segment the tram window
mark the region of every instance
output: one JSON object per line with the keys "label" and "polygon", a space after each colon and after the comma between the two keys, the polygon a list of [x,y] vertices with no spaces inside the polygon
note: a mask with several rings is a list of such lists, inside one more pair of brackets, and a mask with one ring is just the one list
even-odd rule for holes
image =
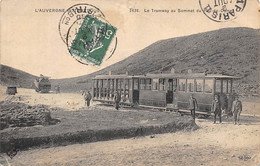
{"label": "tram window", "polygon": [[187,79],[187,86],[188,92],[194,92],[194,79]]}
{"label": "tram window", "polygon": [[111,85],[110,86],[111,83],[109,82],[111,82],[109,78],[107,81],[108,87],[109,89]]}
{"label": "tram window", "polygon": [[104,97],[107,97],[107,79],[104,79],[103,82],[103,89]]}
{"label": "tram window", "polygon": [[186,79],[179,79],[179,91],[186,91]]}
{"label": "tram window", "polygon": [[107,88],[107,80],[105,78],[103,81],[103,87],[106,88]]}
{"label": "tram window", "polygon": [[151,90],[152,84],[152,80],[150,79],[145,79],[146,88],[147,90]]}
{"label": "tram window", "polygon": [[116,80],[115,88],[120,94],[120,81],[118,80]]}
{"label": "tram window", "polygon": [[138,84],[138,79],[134,79],[134,90],[138,90],[139,89]]}
{"label": "tram window", "polygon": [[163,78],[159,79],[159,89],[163,91],[164,89],[165,91],[165,80],[166,79]]}
{"label": "tram window", "polygon": [[211,79],[205,79],[205,93],[212,93],[213,91],[213,80]]}
{"label": "tram window", "polygon": [[99,80],[99,84],[100,92],[100,97],[103,97],[103,80],[101,80],[103,79]]}
{"label": "tram window", "polygon": [[177,87],[177,79],[173,79],[173,89],[172,87],[174,93],[175,91],[176,93]]}
{"label": "tram window", "polygon": [[196,92],[203,92],[203,79],[197,79],[195,80],[196,86]]}
{"label": "tram window", "polygon": [[129,79],[125,79],[125,89],[128,90],[129,88]]}
{"label": "tram window", "polygon": [[216,80],[216,90],[215,91],[219,93],[221,93],[221,80]]}
{"label": "tram window", "polygon": [[114,89],[114,79],[111,79],[111,85],[110,83],[111,88],[109,89]]}
{"label": "tram window", "polygon": [[110,96],[110,90],[111,92],[110,87],[110,79],[108,79],[107,82],[107,96],[108,100]]}
{"label": "tram window", "polygon": [[118,80],[116,79],[114,79],[114,90],[116,91],[118,87]]}
{"label": "tram window", "polygon": [[96,83],[98,89],[99,87],[99,80],[96,80]]}
{"label": "tram window", "polygon": [[119,79],[119,83],[118,88],[120,90],[120,94],[123,94],[124,92],[123,79]]}
{"label": "tram window", "polygon": [[123,80],[122,79],[118,79],[118,89],[119,91],[123,91],[123,84],[122,86]]}
{"label": "tram window", "polygon": [[173,91],[173,81],[174,80],[170,79],[168,81],[168,91]]}
{"label": "tram window", "polygon": [[145,90],[146,89],[145,86],[145,79],[143,78],[141,79],[140,80],[140,88],[141,90]]}
{"label": "tram window", "polygon": [[158,90],[158,87],[159,79],[153,79],[153,83],[152,88],[154,90]]}
{"label": "tram window", "polygon": [[132,81],[134,80],[130,79],[129,80],[129,85],[128,83],[129,89],[130,90],[132,90]]}
{"label": "tram window", "polygon": [[113,93],[114,87],[114,80],[112,78],[110,81],[110,85],[111,93]]}
{"label": "tram window", "polygon": [[129,79],[125,79],[125,91],[124,96],[127,98],[129,98]]}
{"label": "tram window", "polygon": [[228,81],[227,80],[223,80],[223,93],[227,93],[227,85]]}
{"label": "tram window", "polygon": [[101,80],[103,79],[99,80],[99,86],[97,87],[102,88],[103,86],[103,80]]}
{"label": "tram window", "polygon": [[97,88],[97,80],[94,80],[94,84],[93,82],[94,85],[94,88]]}
{"label": "tram window", "polygon": [[231,93],[232,91],[232,85],[231,80],[228,80],[228,93]]}
{"label": "tram window", "polygon": [[115,92],[118,88],[118,79],[115,79],[114,86]]}

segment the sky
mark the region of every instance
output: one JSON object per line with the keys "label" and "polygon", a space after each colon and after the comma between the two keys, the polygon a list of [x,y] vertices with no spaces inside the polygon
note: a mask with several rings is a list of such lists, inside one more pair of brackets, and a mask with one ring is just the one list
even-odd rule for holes
{"label": "sky", "polygon": [[[259,29],[260,27],[259,0],[248,0],[244,11],[238,14],[236,19],[231,20],[224,22],[216,22],[211,20],[201,12],[195,12],[200,9],[199,0],[128,0],[83,0],[69,0],[65,1],[59,0],[1,0],[0,18],[1,22],[0,26],[1,30],[0,45],[0,63],[24,71],[34,75],[38,75],[42,74],[54,78],[66,78],[89,74],[122,60],[142,49],[159,40],[183,36],[230,27],[249,27]],[[59,22],[63,12],[39,12],[39,9],[67,9],[72,6],[81,3],[87,3],[95,6],[101,10],[110,24],[117,28],[116,34],[118,41],[116,50],[112,57],[108,60],[104,60],[101,66],[83,65],[73,59],[69,53],[66,45],[61,39],[58,28]],[[156,10],[175,10],[175,12],[163,13],[165,12],[151,12]],[[178,12],[182,10],[190,10],[194,9],[194,12]],[[138,9],[140,12],[130,12],[130,9]],[[205,2],[206,0],[200,0]],[[149,12],[143,12],[148,10]]]}

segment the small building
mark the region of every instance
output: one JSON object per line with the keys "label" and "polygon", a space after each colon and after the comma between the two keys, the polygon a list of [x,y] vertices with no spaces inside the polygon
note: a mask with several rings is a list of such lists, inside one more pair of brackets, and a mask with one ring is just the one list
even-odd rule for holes
{"label": "small building", "polygon": [[15,95],[17,92],[17,87],[15,86],[9,86],[8,88],[7,86],[6,94],[11,95]]}

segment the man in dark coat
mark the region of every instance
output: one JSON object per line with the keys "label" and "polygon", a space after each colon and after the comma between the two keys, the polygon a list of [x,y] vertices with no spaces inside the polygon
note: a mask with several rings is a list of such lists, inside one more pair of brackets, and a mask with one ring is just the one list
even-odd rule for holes
{"label": "man in dark coat", "polygon": [[90,106],[90,102],[92,98],[92,96],[89,90],[87,93],[84,91],[83,91],[82,95],[84,96],[85,102],[85,106],[89,107]]}
{"label": "man in dark coat", "polygon": [[116,110],[120,109],[119,108],[119,104],[121,100],[121,96],[119,92],[116,91],[116,93],[114,97],[115,107]]}
{"label": "man in dark coat", "polygon": [[60,86],[58,85],[54,87],[56,88],[55,89],[56,93],[60,93]]}
{"label": "man in dark coat", "polygon": [[198,109],[197,101],[193,96],[193,94],[190,95],[189,104],[189,108],[191,112],[191,115],[195,121],[195,110]]}
{"label": "man in dark coat", "polygon": [[213,113],[214,111],[214,125],[216,122],[216,118],[218,114],[219,117],[219,122],[222,123],[221,116],[221,111],[222,113],[221,109],[221,105],[219,100],[219,96],[217,94],[216,96],[215,94],[214,99],[212,103],[212,108],[211,109]]}
{"label": "man in dark coat", "polygon": [[242,111],[242,105],[241,101],[240,101],[238,96],[236,96],[234,101],[233,102],[232,107],[232,111],[234,119],[234,123],[236,126],[237,122],[239,125],[239,121],[240,115]]}

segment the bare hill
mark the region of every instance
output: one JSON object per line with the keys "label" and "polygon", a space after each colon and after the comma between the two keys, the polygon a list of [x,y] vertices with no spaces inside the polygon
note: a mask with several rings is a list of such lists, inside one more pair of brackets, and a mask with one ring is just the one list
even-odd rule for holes
{"label": "bare hill", "polygon": [[150,72],[167,72],[173,67],[175,68],[176,72],[181,73],[187,72],[188,69],[192,69],[195,72],[221,73],[239,76],[242,78],[239,82],[249,84],[253,84],[255,85],[259,83],[259,54],[260,52],[259,47],[260,45],[259,30],[248,28],[227,28],[218,30],[181,37],[168,39],[159,41],[149,46],[127,58],[104,69],[89,75],[68,79],[54,80],[55,84],[61,84],[64,90],[78,91],[81,89],[85,89],[89,87],[91,82],[89,79],[95,75],[102,74],[107,74],[109,70],[114,74],[124,73],[127,71],[131,74],[144,74]]}
{"label": "bare hill", "polygon": [[8,86],[15,86],[25,88],[32,88],[32,86],[31,86],[33,82],[37,77],[37,76],[32,75],[23,71],[16,69],[15,69],[11,67],[0,64],[0,81],[1,85]]}

